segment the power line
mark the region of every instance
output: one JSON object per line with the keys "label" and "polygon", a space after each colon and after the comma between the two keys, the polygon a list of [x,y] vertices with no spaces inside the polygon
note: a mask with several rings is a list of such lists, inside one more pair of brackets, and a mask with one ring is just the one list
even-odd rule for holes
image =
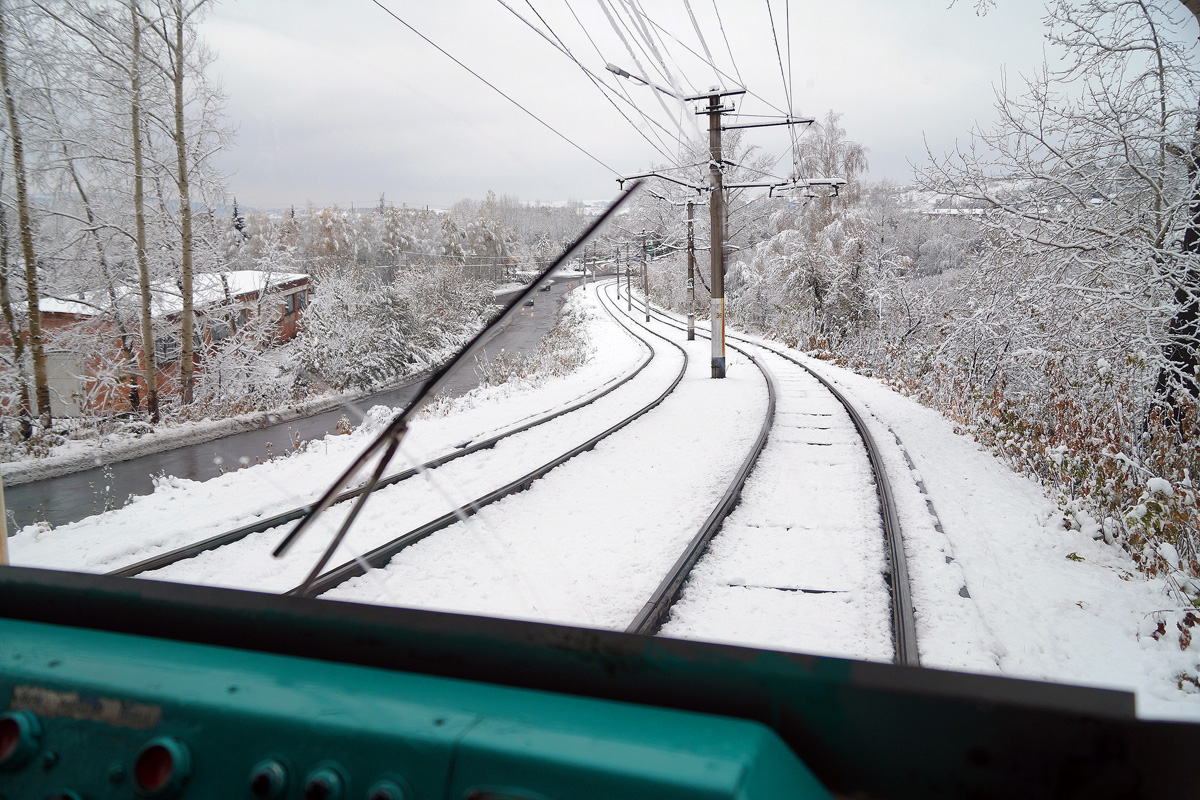
{"label": "power line", "polygon": [[791,114],[791,101],[787,77],[784,67],[775,24],[771,7],[770,0],[765,0],[768,12],[773,38],[781,73],[781,78],[785,97],[788,103],[788,113]]}
{"label": "power line", "polygon": [[721,32],[727,47],[728,52],[731,60],[731,63],[737,76],[739,85],[745,86],[745,82],[742,78],[732,51],[719,11],[717,0],[713,0],[714,10],[716,14]]}
{"label": "power line", "polygon": [[[630,57],[633,61],[639,72],[648,77],[650,73],[644,68],[615,20],[606,0],[597,0],[600,6],[613,30],[624,45]],[[671,114],[659,92],[652,92],[666,115],[670,118]],[[680,123],[679,128],[681,137],[687,137],[687,132]]]}
{"label": "power line", "polygon": [[502,6],[537,33],[557,50],[565,55],[579,67],[620,115],[653,147],[667,159],[671,160],[670,154],[662,147],[649,138],[624,112],[605,91],[607,85],[600,82],[597,76],[577,59],[562,40],[531,3],[527,0],[527,4],[557,42],[552,40],[542,31],[503,0],[498,0]]}
{"label": "power line", "polygon": [[[656,55],[663,64],[664,68],[667,66],[660,52],[669,58],[678,73],[680,79],[687,83],[690,94],[696,95],[696,87],[687,77],[683,69],[668,48],[660,35],[656,35],[655,30],[661,30],[661,26],[649,26],[642,24],[643,35]],[[647,22],[651,21],[648,14],[642,6],[639,0],[625,0],[641,20]],[[657,38],[658,46],[653,42]]]}
{"label": "power line", "polygon": [[453,56],[416,29],[384,5],[378,0],[371,0],[380,8],[411,31],[511,103],[516,106],[564,141],[582,153],[614,174],[619,176],[620,172],[613,168],[557,130],[521,104]]}
{"label": "power line", "polygon": [[[645,112],[640,107],[632,98],[623,82],[618,81],[617,85],[620,92],[630,106],[634,108],[647,123],[657,128],[667,135],[675,139],[681,147],[685,146],[683,140]],[[606,63],[608,62],[596,43],[587,27],[583,23],[568,0],[562,0],[590,43],[600,59]]]}
{"label": "power line", "polygon": [[[715,63],[706,59],[679,39],[652,20],[650,20],[651,24],[673,39],[682,47],[698,59],[712,66],[720,78],[732,81],[735,77],[717,67]],[[752,96],[780,114],[785,119],[789,114],[765,98],[746,88],[746,94]],[[737,74],[737,85],[744,87],[740,74]],[[739,108],[737,116],[743,116]]]}
{"label": "power line", "polygon": [[711,53],[691,7],[689,0],[684,0],[684,4],[694,29],[705,53],[709,63],[712,67],[718,83],[721,82],[720,72]]}

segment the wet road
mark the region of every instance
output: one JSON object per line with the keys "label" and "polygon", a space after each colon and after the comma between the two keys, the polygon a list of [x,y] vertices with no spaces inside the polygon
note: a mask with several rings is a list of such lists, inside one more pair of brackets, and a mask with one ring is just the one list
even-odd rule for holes
{"label": "wet road", "polygon": [[[369,408],[378,405],[404,406],[420,388],[420,382],[350,402],[334,410],[257,430],[101,466],[81,472],[4,489],[4,495],[9,533],[34,522],[44,520],[55,526],[78,520],[110,508],[124,505],[130,495],[151,494],[155,475],[168,475],[203,481],[244,465],[257,463],[291,450],[295,443],[323,437],[334,430],[344,416],[355,426]],[[550,292],[536,292],[534,308],[525,308],[483,348],[485,354],[533,349],[554,324],[570,286],[578,285],[578,278],[557,278]],[[478,380],[473,364],[463,364],[452,374],[444,392],[457,396],[477,387]]]}

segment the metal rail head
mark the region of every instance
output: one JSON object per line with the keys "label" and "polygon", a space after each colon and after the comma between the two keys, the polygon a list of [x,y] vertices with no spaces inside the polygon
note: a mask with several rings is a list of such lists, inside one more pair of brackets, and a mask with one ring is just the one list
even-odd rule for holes
{"label": "metal rail head", "polygon": [[[343,472],[276,548],[273,555],[279,557],[285,554],[295,542],[313,523],[315,519],[332,505],[340,493],[373,456],[385,450],[390,455],[402,438],[413,415],[422,408],[425,402],[439,391],[455,368],[478,351],[488,339],[492,331],[509,320],[520,306],[539,289],[541,283],[570,260],[628,200],[644,184],[640,179],[620,194],[608,208],[593,222],[550,264],[521,292],[517,293],[493,319],[463,347],[434,372],[405,408]],[[369,491],[359,496],[358,505],[364,504],[369,496]],[[344,524],[335,539],[340,539],[348,526]],[[375,473],[376,480],[382,471],[380,466]],[[350,522],[357,512],[352,512]]]}
{"label": "metal rail head", "polygon": [[[888,552],[890,571],[888,582],[890,587],[893,624],[894,662],[899,665],[920,667],[914,612],[911,599],[909,578],[901,528],[889,480],[879,448],[870,433],[864,419],[841,391],[828,380],[804,363],[788,354],[762,344],[754,343],[740,337],[730,337],[761,347],[809,372],[834,396],[845,409],[863,441],[874,476],[880,504],[881,519]],[[648,626],[649,612],[644,608],[634,624]],[[631,625],[626,632],[647,632]],[[668,319],[667,323],[680,327],[674,321]]]}
{"label": "metal rail head", "polygon": [[[458,522],[465,515],[473,515],[483,508],[506,497],[528,490],[533,482],[582,453],[591,450],[601,441],[627,426],[661,404],[675,389],[682,380],[687,370],[688,358],[685,350],[656,332],[649,331],[680,351],[683,357],[679,372],[672,381],[656,398],[597,435],[504,486],[475,499],[463,506],[400,536],[355,560],[314,577],[287,593],[292,595],[315,596],[330,590],[346,581],[364,574],[366,567],[378,568],[384,566],[402,550],[421,540]],[[652,351],[654,346],[646,342]]]}
{"label": "metal rail head", "polygon": [[688,576],[722,526],[724,521],[738,505],[745,484],[767,442],[774,421],[777,397],[775,379],[759,361],[741,348],[731,347],[747,356],[763,374],[768,387],[768,409],[758,435],[748,455],[718,503],[671,569],[625,630],[629,633],[655,635],[669,617],[670,608],[676,603]]}

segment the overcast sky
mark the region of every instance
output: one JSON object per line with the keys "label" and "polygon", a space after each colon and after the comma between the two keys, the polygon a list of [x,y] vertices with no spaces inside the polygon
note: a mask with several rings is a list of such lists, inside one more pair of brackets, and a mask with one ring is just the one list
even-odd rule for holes
{"label": "overcast sky", "polygon": [[[527,200],[601,199],[616,194],[615,174],[559,138],[368,0],[317,3],[304,0],[223,0],[206,18],[201,33],[218,56],[213,72],[226,92],[228,116],[237,129],[235,144],[218,162],[230,175],[230,190],[244,206],[375,204],[382,191],[390,202],[445,207],[464,197],[483,198],[489,190]],[[947,0],[770,0],[784,71],[790,66],[793,113],[820,117],[829,109],[840,112],[848,137],[868,147],[871,179],[911,180],[910,163],[925,160],[925,139],[937,153],[950,148],[976,124],[992,120],[993,87],[1006,69],[1011,80],[1040,66],[1043,57],[1041,0],[1001,0],[998,8],[979,18],[969,0],[947,9]],[[576,65],[495,0],[380,0],[383,5],[616,172],[630,175],[665,159],[614,108]],[[710,0],[638,0],[647,17],[670,33],[660,33],[670,76],[687,90],[706,90],[719,79],[714,70],[672,38],[703,55],[704,48],[688,16],[689,4],[718,69],[740,75],[750,92],[739,109],[745,114],[776,114],[789,108],[766,0],[717,0],[729,48]],[[605,60],[637,73],[636,64],[606,18],[600,0],[532,0],[532,5],[581,61],[671,131],[696,136],[698,119],[668,98],[665,112],[652,90],[604,71]],[[789,147],[784,128],[748,132],[753,142],[778,155]],[[620,105],[644,131],[658,130],[674,155],[673,142],[621,100]],[[524,16],[537,23],[525,0],[503,0]],[[652,70],[653,54],[634,50],[645,70]],[[628,8],[630,0],[606,0],[609,8]]]}

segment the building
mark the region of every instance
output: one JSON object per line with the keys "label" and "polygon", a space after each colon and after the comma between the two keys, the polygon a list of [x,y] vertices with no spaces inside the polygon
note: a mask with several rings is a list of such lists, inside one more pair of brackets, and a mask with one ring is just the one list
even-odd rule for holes
{"label": "building", "polygon": [[[50,410],[55,417],[117,414],[129,411],[147,395],[141,373],[140,292],[137,287],[117,287],[115,300],[127,325],[124,332],[112,311],[114,299],[108,291],[91,292],[63,298],[43,298],[39,304],[46,341],[47,368],[52,397]],[[205,353],[253,319],[272,314],[275,327],[274,344],[295,338],[310,294],[309,275],[242,270],[195,275],[193,290],[195,320],[194,349],[197,374],[204,370]],[[178,376],[182,349],[180,339],[182,295],[178,287],[161,285],[152,288],[151,303],[160,399],[179,393]],[[123,344],[137,362],[137,370],[130,370]],[[11,346],[5,330],[0,346]]]}

